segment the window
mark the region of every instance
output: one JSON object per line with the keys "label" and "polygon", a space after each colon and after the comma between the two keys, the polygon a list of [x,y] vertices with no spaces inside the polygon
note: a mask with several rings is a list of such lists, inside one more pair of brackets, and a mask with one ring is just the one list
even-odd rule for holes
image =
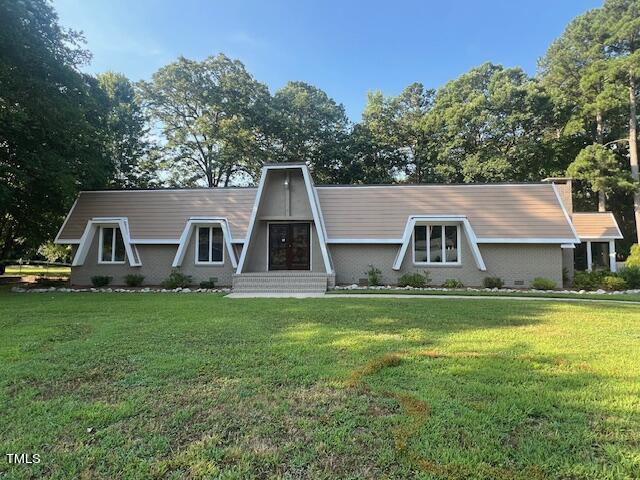
{"label": "window", "polygon": [[591,242],[591,243],[592,270],[609,270],[610,265],[609,252],[609,246],[608,242]]}
{"label": "window", "polygon": [[99,263],[125,263],[125,250],[123,238],[120,229],[117,227],[100,227],[99,261]]}
{"label": "window", "polygon": [[223,244],[223,233],[221,227],[217,226],[208,226],[206,227],[198,227],[197,230],[196,253],[196,264],[223,264],[223,253],[224,249]]}
{"label": "window", "polygon": [[414,229],[414,263],[419,264],[460,264],[459,241],[460,238],[458,225],[416,225]]}

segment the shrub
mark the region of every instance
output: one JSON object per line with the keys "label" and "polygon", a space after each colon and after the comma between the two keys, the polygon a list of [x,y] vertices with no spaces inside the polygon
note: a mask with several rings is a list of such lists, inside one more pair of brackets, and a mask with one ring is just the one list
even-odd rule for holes
{"label": "shrub", "polygon": [[459,280],[455,279],[447,279],[442,285],[442,287],[447,288],[463,288],[464,284]]}
{"label": "shrub", "polygon": [[502,288],[504,284],[503,280],[501,278],[497,277],[485,277],[483,280],[483,284],[485,288]]}
{"label": "shrub", "polygon": [[184,274],[176,270],[173,270],[167,279],[162,282],[162,287],[167,289],[184,288],[189,287],[192,283],[192,277]]}
{"label": "shrub", "polygon": [[599,288],[602,283],[603,278],[607,272],[599,271],[577,271],[574,276],[574,287],[579,289],[590,290],[594,290]]}
{"label": "shrub", "polygon": [[640,266],[625,266],[619,271],[619,276],[623,278],[627,284],[627,288],[635,289],[640,288]]}
{"label": "shrub", "polygon": [[408,273],[401,276],[398,281],[398,285],[402,287],[410,286],[416,288],[425,288],[430,281],[429,273],[425,270],[424,275],[418,272],[412,273]]}
{"label": "shrub", "polygon": [[545,290],[551,290],[556,288],[556,284],[557,283],[552,280],[542,277],[536,277],[532,282],[532,286],[534,289]]}
{"label": "shrub", "polygon": [[204,281],[200,282],[200,288],[211,289],[215,288],[215,283],[217,282],[217,278],[211,277],[209,279]]}
{"label": "shrub", "polygon": [[111,283],[112,277],[110,276],[103,276],[100,275],[96,276],[92,276],[91,279],[92,285],[97,288],[106,286]]}
{"label": "shrub", "polygon": [[630,253],[625,263],[625,267],[640,267],[640,244],[633,244],[630,250]]}
{"label": "shrub", "polygon": [[608,290],[624,290],[627,288],[627,284],[624,278],[616,275],[606,275],[602,280],[602,287]]}
{"label": "shrub", "polygon": [[129,274],[125,276],[125,282],[127,286],[132,287],[137,287],[141,285],[142,284],[145,277],[143,275],[137,274]]}
{"label": "shrub", "polygon": [[382,284],[382,273],[379,269],[372,265],[369,265],[369,270],[366,272],[368,281],[368,286],[378,286]]}

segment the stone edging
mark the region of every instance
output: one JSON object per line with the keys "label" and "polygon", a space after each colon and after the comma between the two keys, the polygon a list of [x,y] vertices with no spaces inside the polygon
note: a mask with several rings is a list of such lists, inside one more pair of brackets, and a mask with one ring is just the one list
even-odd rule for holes
{"label": "stone edging", "polygon": [[330,290],[339,291],[356,291],[360,290],[367,291],[377,290],[392,291],[414,291],[418,292],[422,291],[443,292],[475,292],[516,293],[536,293],[577,295],[588,294],[616,295],[633,294],[640,294],[640,289],[633,289],[618,291],[608,291],[601,289],[592,291],[582,290],[547,290],[529,289],[489,288],[476,288],[468,287],[456,289],[452,288],[436,287],[426,287],[422,288],[416,287],[412,287],[379,286],[365,287],[354,284],[347,286],[337,286]]}
{"label": "stone edging", "polygon": [[10,290],[15,293],[49,293],[53,292],[76,293],[80,292],[103,293],[228,293],[232,290],[229,288],[215,288],[211,289],[199,288],[178,288],[174,289],[154,288],[147,287],[138,289],[116,288],[74,288],[60,287],[34,288],[30,289],[19,287],[14,287]]}

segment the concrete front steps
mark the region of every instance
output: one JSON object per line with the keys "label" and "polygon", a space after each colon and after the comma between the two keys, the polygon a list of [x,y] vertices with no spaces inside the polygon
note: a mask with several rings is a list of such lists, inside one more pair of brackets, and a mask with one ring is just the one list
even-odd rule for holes
{"label": "concrete front steps", "polygon": [[232,292],[240,294],[322,294],[326,292],[328,284],[328,275],[325,273],[317,273],[305,271],[279,271],[275,272],[261,272],[234,274]]}

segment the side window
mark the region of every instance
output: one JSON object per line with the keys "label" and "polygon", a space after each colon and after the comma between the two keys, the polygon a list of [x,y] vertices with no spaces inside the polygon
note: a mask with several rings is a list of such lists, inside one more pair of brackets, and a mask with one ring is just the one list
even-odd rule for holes
{"label": "side window", "polygon": [[416,225],[414,229],[414,263],[419,264],[459,264],[460,260],[459,243],[459,225]]}
{"label": "side window", "polygon": [[222,229],[218,226],[197,227],[196,254],[196,263],[201,264],[219,264],[224,262],[224,245]]}
{"label": "side window", "polygon": [[99,260],[100,263],[124,263],[125,259],[125,249],[122,234],[119,227],[100,227],[100,237]]}

